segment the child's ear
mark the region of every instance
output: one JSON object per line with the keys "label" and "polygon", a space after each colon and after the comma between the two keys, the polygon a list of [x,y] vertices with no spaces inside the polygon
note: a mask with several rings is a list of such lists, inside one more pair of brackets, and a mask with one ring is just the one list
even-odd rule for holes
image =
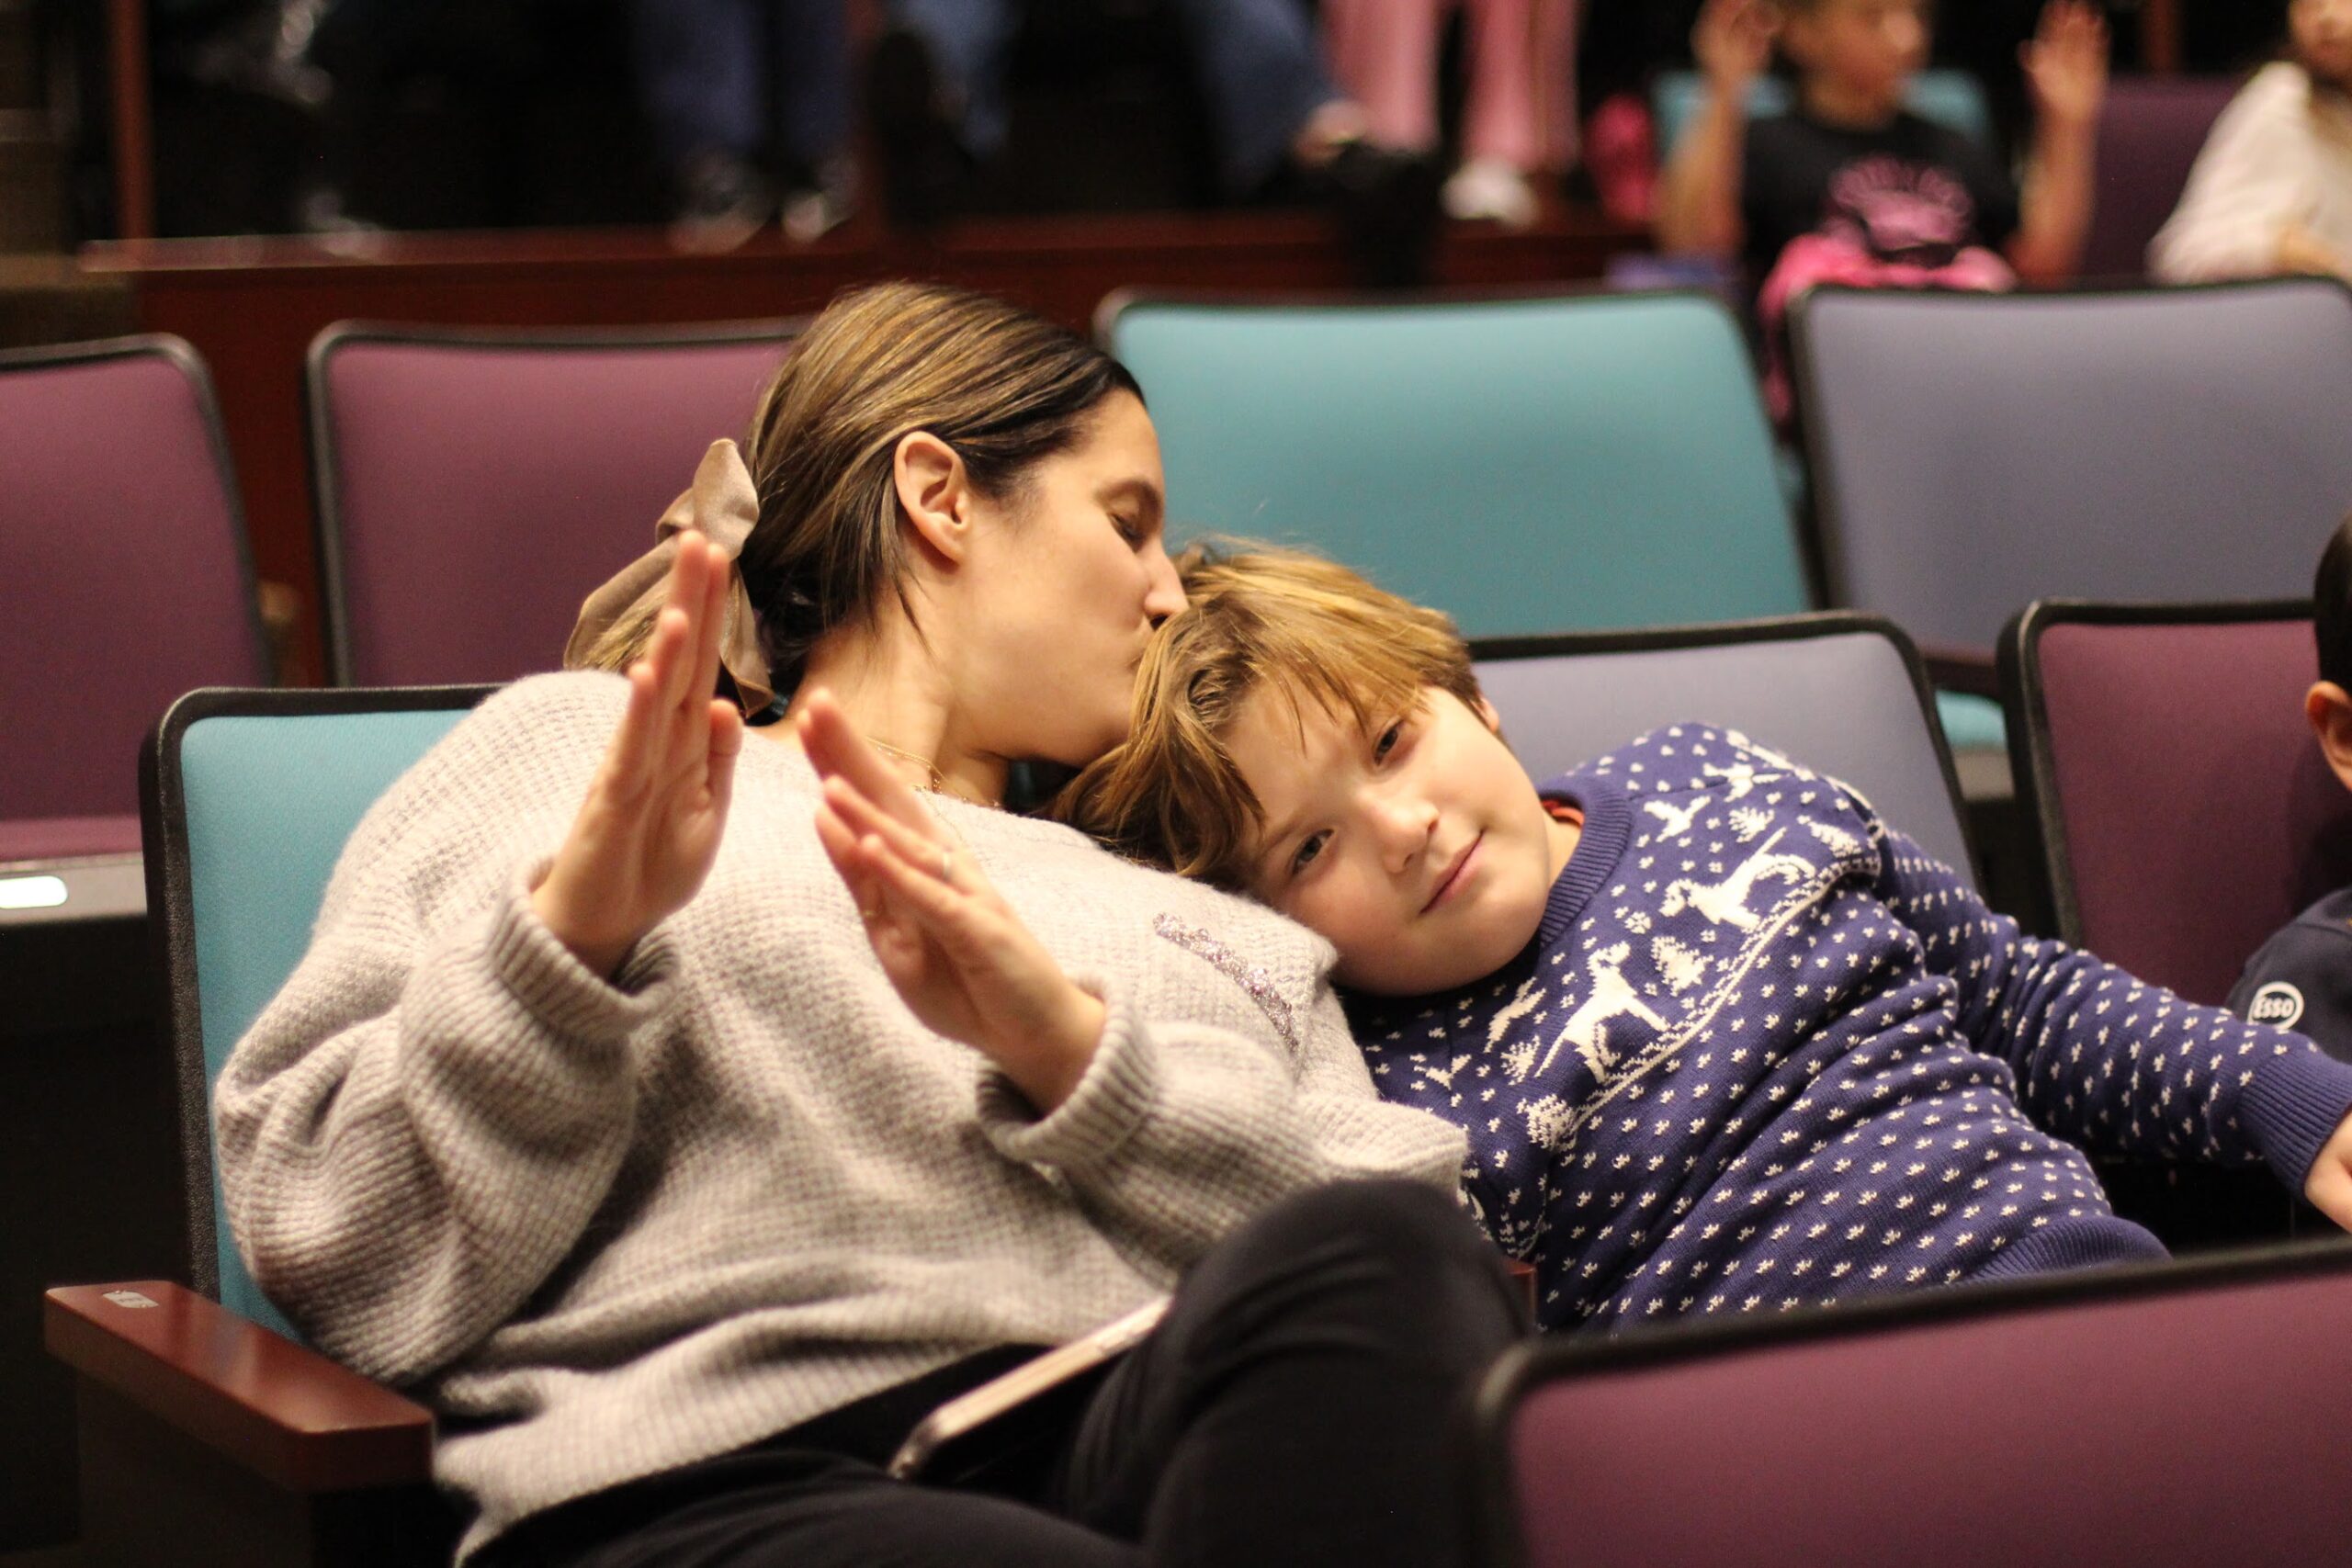
{"label": "child's ear", "polygon": [[950,562],[960,562],[967,547],[970,520],[971,485],[962,459],[951,446],[928,432],[916,431],[901,438],[893,456],[893,480],[902,514],[928,547]]}
{"label": "child's ear", "polygon": [[2307,719],[2333,772],[2347,789],[2352,789],[2352,694],[2335,682],[2324,681],[2314,683],[2307,692],[2304,704]]}
{"label": "child's ear", "polygon": [[1481,694],[1474,702],[1473,710],[1491,733],[1500,736],[1501,731],[1499,715],[1488,699]]}

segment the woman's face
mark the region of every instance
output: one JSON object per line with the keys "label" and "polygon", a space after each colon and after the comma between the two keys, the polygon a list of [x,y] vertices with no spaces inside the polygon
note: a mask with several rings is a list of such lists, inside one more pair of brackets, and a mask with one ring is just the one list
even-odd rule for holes
{"label": "woman's face", "polygon": [[2296,57],[2314,78],[2342,87],[2352,88],[2352,0],[2294,0],[2290,8],[2290,35]]}
{"label": "woman's face", "polygon": [[951,657],[978,744],[994,754],[1082,766],[1123,740],[1128,732],[1135,672],[1153,625],[1182,607],[1182,590],[1163,546],[1164,483],[1157,435],[1140,400],[1119,391],[1095,409],[1078,445],[1031,468],[1017,493],[978,504],[969,553],[958,576],[963,638]]}

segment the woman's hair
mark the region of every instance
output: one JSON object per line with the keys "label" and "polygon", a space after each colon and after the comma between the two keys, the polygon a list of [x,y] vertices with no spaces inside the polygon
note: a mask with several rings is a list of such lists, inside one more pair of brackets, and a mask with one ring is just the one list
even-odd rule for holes
{"label": "woman's hair", "polygon": [[[811,648],[835,629],[866,621],[890,592],[905,606],[908,561],[894,478],[895,451],[905,435],[926,431],[954,449],[980,494],[1017,507],[1034,465],[1077,445],[1098,407],[1114,393],[1142,394],[1125,367],[1076,334],[1003,301],[942,285],[891,281],[839,294],[801,335],[758,401],[744,454],[756,490],[759,514],[737,560],[776,688],[786,694],[797,684]],[[642,653],[652,628],[650,621],[615,627],[588,656],[596,668],[624,669]]]}
{"label": "woman's hair", "polygon": [[1047,812],[1133,859],[1231,889],[1245,887],[1253,840],[1263,826],[1263,809],[1223,743],[1253,694],[1276,691],[1295,707],[1308,700],[1369,731],[1416,707],[1432,686],[1473,705],[1480,696],[1468,650],[1450,618],[1380,590],[1354,572],[1313,554],[1262,547],[1195,547],[1178,562],[1187,606],[1157,628],[1139,670],[1129,739],[1082,771],[1050,805]]}

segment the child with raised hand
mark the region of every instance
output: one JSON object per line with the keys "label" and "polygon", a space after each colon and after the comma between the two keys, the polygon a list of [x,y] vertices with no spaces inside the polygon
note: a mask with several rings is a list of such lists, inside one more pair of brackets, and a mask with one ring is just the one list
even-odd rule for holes
{"label": "child with raised hand", "polygon": [[1455,1120],[1470,1136],[1464,1193],[1487,1234],[1538,1271],[1538,1321],[1550,1327],[1795,1307],[1899,1289],[2161,1257],[2155,1239],[2113,1214],[2083,1153],[2230,1164],[2264,1162],[2341,1224],[2352,1224],[2352,1071],[2301,1038],[2188,1003],[2062,944],[2028,938],[1847,787],[1736,733],[1690,722],[1657,731],[1538,787],[1511,755],[1453,625],[1315,557],[1269,550],[1187,563],[1187,607],[1161,626],[1142,667],[1131,739],[1076,779],[1056,810],[1126,855],[1261,897],[1331,941],[1356,1033],[1383,1095]]}
{"label": "child with raised hand", "polygon": [[[1888,280],[2002,287],[2007,268],[2029,282],[2064,282],[2075,274],[2091,211],[2096,120],[2105,90],[2109,39],[2098,11],[2082,0],[2052,0],[2019,58],[2036,107],[2033,141],[2021,190],[1989,150],[1904,107],[1908,85],[1928,59],[1929,26],[1927,0],[1707,0],[1692,37],[1708,89],[1702,112],[1673,154],[1662,185],[1657,236],[1664,249],[1738,258],[1759,285],[1786,261],[1791,245],[1812,235],[1836,242],[1850,265],[1869,261],[1935,274],[1965,260],[1973,264],[1945,277],[1900,275]],[[1747,114],[1749,87],[1769,63],[1776,39],[1797,72],[1795,108],[1752,123]],[[1997,250],[2008,265],[1996,273],[1982,265]]]}
{"label": "child with raised hand", "polygon": [[2191,175],[2180,204],[2150,248],[2150,269],[2165,282],[2188,282],[2286,274],[2324,274],[2352,278],[2352,0],[2292,0],[2288,11],[2290,56],[2256,73],[2217,121]]}
{"label": "child with raised hand", "polygon": [[[2275,934],[2250,958],[2225,1004],[2241,1016],[2304,1032],[2337,1056],[2352,1061],[2352,886],[2324,897]],[[2352,518],[2347,518],[2329,539],[2315,572],[2312,610],[2319,678],[2303,694],[2303,712],[2323,756],[2341,784],[2352,790]]]}

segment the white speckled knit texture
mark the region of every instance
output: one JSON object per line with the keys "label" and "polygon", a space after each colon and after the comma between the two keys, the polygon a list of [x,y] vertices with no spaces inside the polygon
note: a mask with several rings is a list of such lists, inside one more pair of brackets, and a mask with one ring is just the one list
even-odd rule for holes
{"label": "white speckled knit texture", "polygon": [[[1061,1342],[1142,1304],[1229,1228],[1286,1193],[1346,1176],[1407,1176],[1451,1190],[1463,1156],[1461,1134],[1429,1114],[1379,1101],[1328,986],[1329,946],[1267,909],[1117,861],[1065,829],[934,797],[935,807],[1057,959],[1110,1004],[1099,1055],[1071,1100],[1043,1120],[970,1050],[923,1029],[891,989],[813,832],[814,776],[797,750],[760,737],[747,741],[723,850],[699,897],[639,943],[613,985],[583,969],[530,913],[525,889],[568,827],[624,705],[626,684],[607,675],[536,677],[493,697],[405,776],[365,818],[338,864],[309,954],[225,1067],[214,1107],[231,1220],[245,1259],[272,1298],[327,1354],[426,1400],[443,1418],[437,1472],[479,1510],[468,1551],[526,1515],[617,1483],[729,1450],[997,1344]],[[1155,930],[1156,922],[1207,931],[1251,968],[1221,967]]]}

